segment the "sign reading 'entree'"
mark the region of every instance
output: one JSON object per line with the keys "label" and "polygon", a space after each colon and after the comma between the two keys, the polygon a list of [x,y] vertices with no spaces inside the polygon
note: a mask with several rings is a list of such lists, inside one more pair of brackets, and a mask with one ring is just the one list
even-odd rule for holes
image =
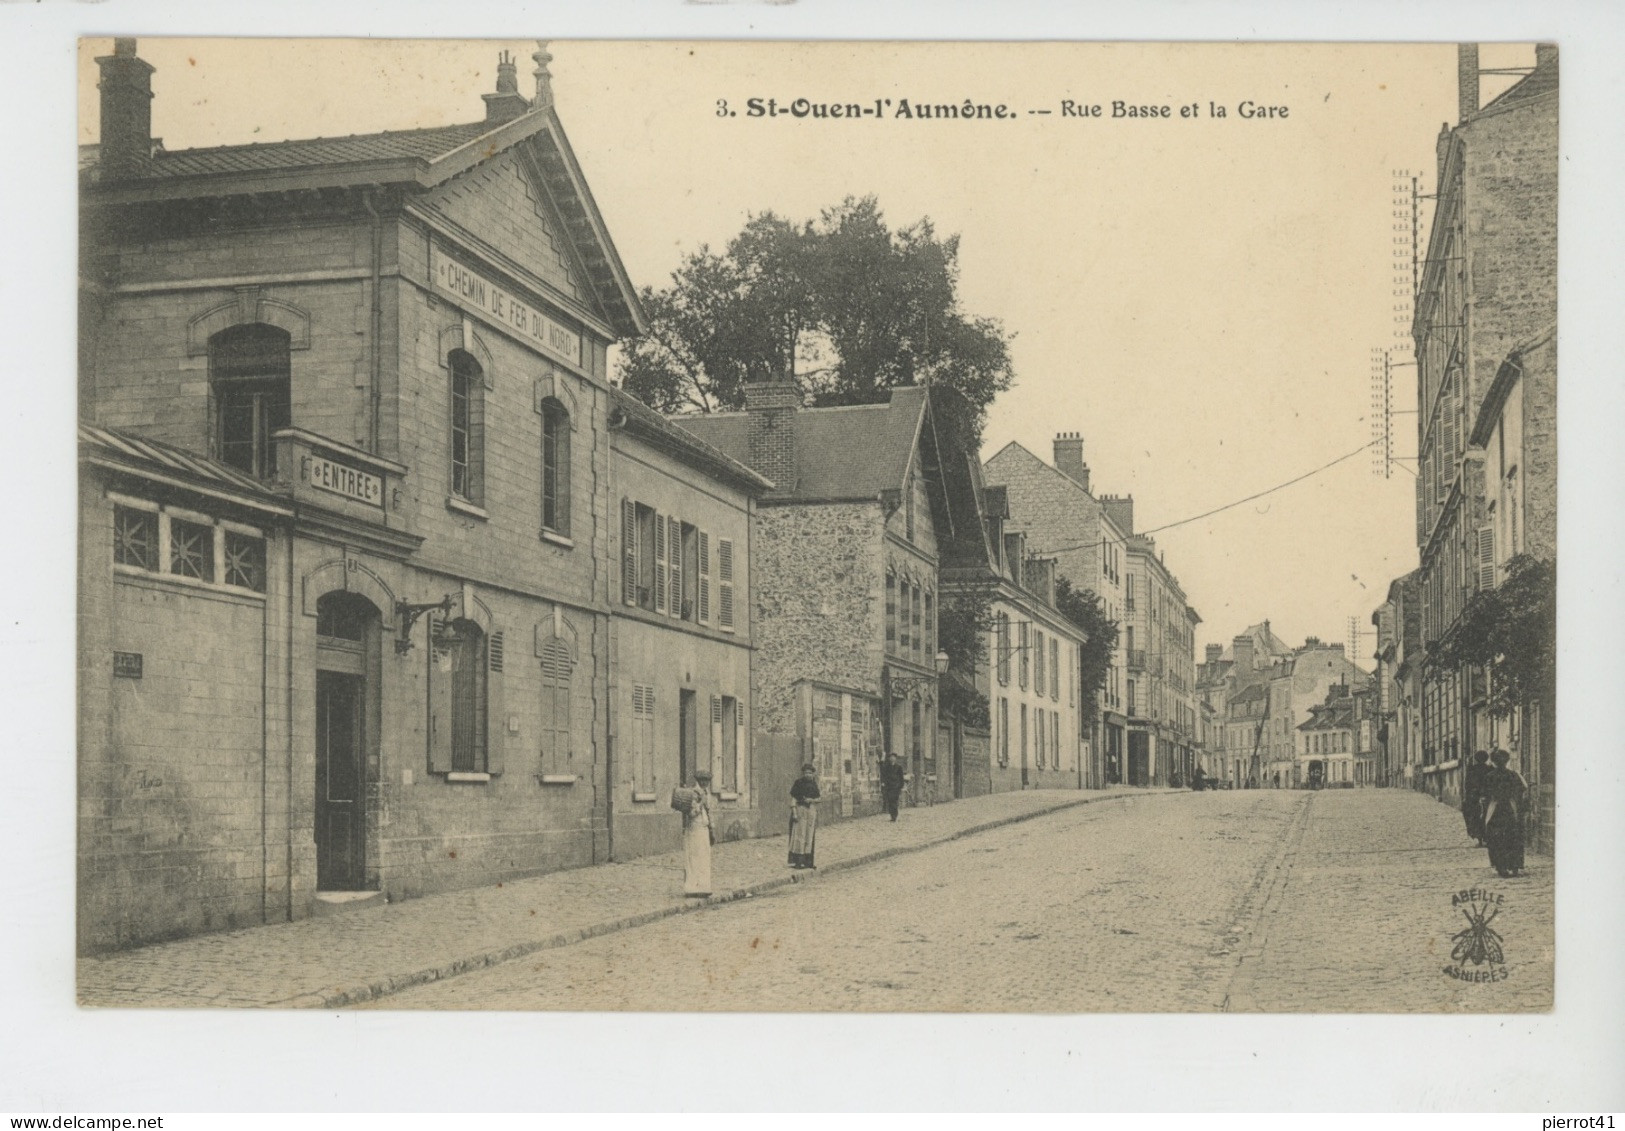
{"label": "sign reading 'entree'", "polygon": [[320,456],[311,456],[310,461],[309,481],[314,487],[372,505],[383,506],[383,482],[381,477],[340,464]]}
{"label": "sign reading 'entree'", "polygon": [[493,282],[452,259],[436,248],[431,248],[431,272],[436,288],[455,297],[479,315],[505,329],[515,332],[523,339],[579,366],[581,357],[581,340],[579,335],[526,304]]}

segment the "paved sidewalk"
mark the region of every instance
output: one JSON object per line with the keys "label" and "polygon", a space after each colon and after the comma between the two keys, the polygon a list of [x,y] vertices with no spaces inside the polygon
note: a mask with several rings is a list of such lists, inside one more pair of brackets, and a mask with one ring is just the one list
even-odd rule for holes
{"label": "paved sidewalk", "polygon": [[[208,935],[78,960],[78,992],[81,1005],[128,1007],[342,1007],[522,956],[811,879],[818,873],[792,872],[786,866],[783,836],[718,844],[712,858],[716,894],[706,901],[683,899],[680,852],[561,872],[497,886],[443,894],[322,917]],[[1106,791],[1033,791],[995,795],[903,811],[897,823],[874,817],[828,824],[818,831],[819,872],[837,871],[1081,804],[1156,791],[1117,789]]]}

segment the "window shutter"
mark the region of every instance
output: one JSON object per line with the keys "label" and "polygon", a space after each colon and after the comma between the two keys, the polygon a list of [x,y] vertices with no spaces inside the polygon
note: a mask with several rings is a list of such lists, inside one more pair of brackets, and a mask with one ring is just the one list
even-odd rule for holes
{"label": "window shutter", "polygon": [[733,787],[737,792],[744,793],[748,785],[745,771],[747,734],[742,700],[735,700],[735,735],[734,756],[735,762],[732,778]]}
{"label": "window shutter", "polygon": [[656,513],[653,520],[654,554],[654,607],[656,612],[665,612],[667,607],[667,579],[668,573],[667,552],[666,521],[660,514]]}
{"label": "window shutter", "polygon": [[635,605],[637,598],[637,527],[635,503],[624,497],[621,502],[622,518],[622,600],[627,605]]}
{"label": "window shutter", "polygon": [[709,625],[711,621],[710,598],[711,583],[710,540],[707,532],[701,530],[698,534],[698,618],[700,623]]}
{"label": "window shutter", "polygon": [[429,646],[426,650],[428,670],[428,759],[430,772],[445,773],[452,770],[452,719],[453,677],[450,668],[450,656],[439,647],[445,619],[432,613],[427,628]]}
{"label": "window shutter", "polygon": [[718,626],[725,631],[733,631],[735,626],[734,617],[734,594],[733,541],[729,539],[718,539],[718,579],[719,583],[718,606]]}
{"label": "window shutter", "polygon": [[1058,639],[1052,636],[1050,640],[1050,696],[1053,701],[1058,701],[1061,676],[1060,656]]}
{"label": "window shutter", "polygon": [[493,631],[486,639],[487,662],[486,701],[482,706],[485,713],[485,772],[498,775],[503,772],[505,746],[508,739],[507,721],[504,707],[503,650],[503,632]]}
{"label": "window shutter", "polygon": [[1477,581],[1479,590],[1486,591],[1496,587],[1496,567],[1494,549],[1494,527],[1485,525],[1477,530]]}
{"label": "window shutter", "polygon": [[670,516],[667,520],[667,544],[669,563],[670,584],[669,611],[672,617],[682,618],[682,591],[683,581],[681,524],[679,519]]}
{"label": "window shutter", "polygon": [[712,772],[714,781],[720,781],[722,774],[719,762],[723,751],[722,733],[723,713],[722,697],[713,695],[710,700],[711,714],[711,737],[708,769]]}

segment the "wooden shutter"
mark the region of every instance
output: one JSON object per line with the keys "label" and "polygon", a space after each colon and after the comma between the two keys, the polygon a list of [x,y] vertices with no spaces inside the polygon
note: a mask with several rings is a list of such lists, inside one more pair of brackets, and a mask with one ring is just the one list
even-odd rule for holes
{"label": "wooden shutter", "polygon": [[671,617],[682,618],[682,595],[683,577],[681,521],[671,516],[667,521],[667,544],[669,564],[669,576],[670,594],[668,607]]}
{"label": "wooden shutter", "polygon": [[428,717],[428,760],[430,773],[446,773],[452,770],[452,718],[453,680],[450,652],[440,646],[445,622],[442,616],[430,613],[427,629],[429,645],[427,649]]}
{"label": "wooden shutter", "polygon": [[1485,525],[1477,530],[1477,585],[1482,592],[1495,588],[1496,582],[1496,567],[1494,549],[1494,531],[1492,526]]}
{"label": "wooden shutter", "polygon": [[733,543],[732,539],[718,539],[718,579],[719,583],[718,604],[718,626],[724,631],[733,631],[735,626],[734,613],[734,594]]}
{"label": "wooden shutter", "polygon": [[508,738],[508,732],[503,693],[503,632],[495,631],[486,636],[486,664],[485,703],[478,706],[485,713],[485,772],[498,775],[503,772],[505,746]]}
{"label": "wooden shutter", "polygon": [[622,600],[625,605],[635,605],[637,601],[637,581],[638,569],[636,504],[624,497],[621,502],[622,520]]}
{"label": "wooden shutter", "polygon": [[653,515],[654,591],[654,608],[656,612],[665,612],[667,607],[667,588],[668,564],[667,560],[668,544],[665,519],[657,512]]}
{"label": "wooden shutter", "polygon": [[720,762],[723,750],[722,733],[723,716],[722,697],[713,695],[710,700],[711,710],[710,743],[708,768],[713,776],[713,780],[719,783],[722,775]]}
{"label": "wooden shutter", "polygon": [[1059,701],[1059,692],[1062,673],[1061,670],[1059,644],[1058,638],[1052,636],[1050,640],[1050,696],[1053,701]]}
{"label": "wooden shutter", "polygon": [[711,587],[710,540],[707,532],[701,530],[698,534],[698,574],[697,599],[698,607],[697,614],[699,622],[708,625],[711,621],[710,596]]}
{"label": "wooden shutter", "polygon": [[746,746],[747,741],[746,724],[742,700],[736,699],[734,713],[735,738],[734,751],[735,764],[733,774],[733,788],[743,794],[747,788],[747,778],[745,770]]}

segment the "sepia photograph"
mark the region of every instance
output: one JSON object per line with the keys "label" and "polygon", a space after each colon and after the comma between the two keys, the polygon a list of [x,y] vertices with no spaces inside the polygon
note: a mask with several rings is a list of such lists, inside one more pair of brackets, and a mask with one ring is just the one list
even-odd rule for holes
{"label": "sepia photograph", "polygon": [[1550,44],[1302,45],[311,41],[88,38],[80,42],[77,989],[82,1006],[709,1011],[1524,1012],[1553,1007],[1558,49]]}
{"label": "sepia photograph", "polygon": [[76,991],[81,1007],[794,1012],[1540,1013],[1552,1009],[1555,963],[1558,46],[1547,43],[1293,44],[310,40],[89,37],[79,42]]}

